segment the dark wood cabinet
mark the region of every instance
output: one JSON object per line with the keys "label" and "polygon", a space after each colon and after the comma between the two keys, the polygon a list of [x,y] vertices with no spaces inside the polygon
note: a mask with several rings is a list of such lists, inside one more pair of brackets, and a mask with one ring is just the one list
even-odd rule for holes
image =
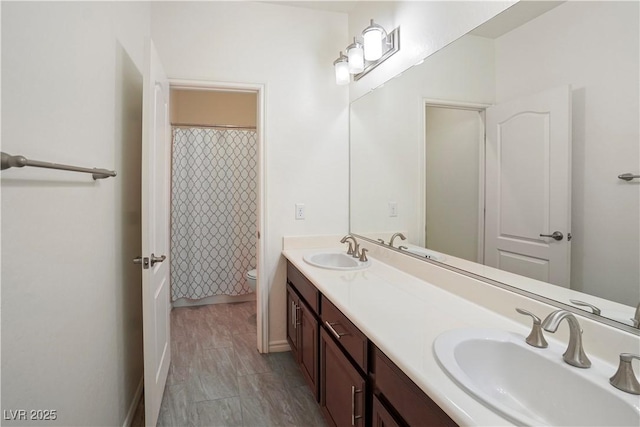
{"label": "dark wood cabinet", "polygon": [[372,427],[401,427],[401,425],[395,420],[393,416],[385,407],[380,401],[377,396],[374,395],[372,401]]}
{"label": "dark wood cabinet", "polygon": [[410,426],[445,426],[452,427],[456,425],[446,413],[434,402],[380,350],[374,346],[371,376],[373,380],[374,395],[387,401],[397,415],[396,422]]}
{"label": "dark wood cabinet", "polygon": [[336,427],[396,427],[453,426],[457,425],[424,392],[385,355],[328,299],[292,264],[287,263],[287,338],[294,357],[320,405],[324,416],[330,425]]}
{"label": "dark wood cabinet", "polygon": [[311,310],[307,307],[305,303],[301,301],[299,310],[298,353],[299,357],[298,360],[303,374],[312,389],[314,395],[318,400],[318,355],[319,329],[318,322]]}
{"label": "dark wood cabinet", "polygon": [[318,398],[318,368],[318,332],[319,330],[318,321],[315,315],[300,296],[294,290],[292,286],[287,285],[287,305],[288,309],[287,318],[287,339],[290,345],[293,356],[300,366],[302,373],[313,392],[317,401]]}
{"label": "dark wood cabinet", "polygon": [[360,369],[366,374],[368,366],[367,356],[368,340],[366,336],[341,312],[328,299],[321,295],[321,318],[323,326],[337,341],[339,345]]}
{"label": "dark wood cabinet", "polygon": [[320,335],[320,354],[321,365],[320,394],[320,403],[322,411],[327,421],[332,425],[337,427],[348,426],[360,427],[365,425],[365,409],[366,381],[360,373],[347,358],[343,352],[329,335],[327,331],[323,328]]}

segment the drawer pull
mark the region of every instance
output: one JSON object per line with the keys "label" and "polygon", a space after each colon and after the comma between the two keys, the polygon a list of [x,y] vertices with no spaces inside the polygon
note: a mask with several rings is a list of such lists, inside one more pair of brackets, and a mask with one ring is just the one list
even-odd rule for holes
{"label": "drawer pull", "polygon": [[291,301],[291,314],[290,319],[291,317],[291,323],[294,328],[295,330],[296,328],[296,318],[295,320],[296,314],[295,305],[294,301]]}
{"label": "drawer pull", "polygon": [[338,323],[329,323],[328,321],[324,321],[326,326],[335,337],[339,340],[342,336],[347,335],[349,335],[349,333],[339,333],[332,327],[335,325],[340,324]]}
{"label": "drawer pull", "polygon": [[363,391],[359,389],[356,389],[356,387],[352,385],[351,388],[351,407],[352,411],[351,416],[351,425],[355,427],[355,420],[358,419],[362,418],[362,415],[355,416],[355,395],[356,393],[360,393]]}

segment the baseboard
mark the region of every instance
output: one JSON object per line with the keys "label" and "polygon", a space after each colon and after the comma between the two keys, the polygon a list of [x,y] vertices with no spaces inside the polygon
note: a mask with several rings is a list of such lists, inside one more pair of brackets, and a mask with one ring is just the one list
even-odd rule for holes
{"label": "baseboard", "polygon": [[139,384],[134,395],[122,427],[130,427],[133,421],[133,416],[134,418],[139,403],[142,397],[143,392],[144,380],[144,376],[140,380]]}
{"label": "baseboard", "polygon": [[199,300],[192,300],[184,298],[180,298],[172,303],[172,307],[186,307],[206,305],[214,304],[256,301],[256,294],[257,293],[253,292],[248,294],[242,295],[233,296],[225,295],[219,295],[207,297]]}
{"label": "baseboard", "polygon": [[269,352],[281,352],[290,351],[290,347],[287,341],[285,340],[280,340],[278,341],[273,341],[269,342]]}

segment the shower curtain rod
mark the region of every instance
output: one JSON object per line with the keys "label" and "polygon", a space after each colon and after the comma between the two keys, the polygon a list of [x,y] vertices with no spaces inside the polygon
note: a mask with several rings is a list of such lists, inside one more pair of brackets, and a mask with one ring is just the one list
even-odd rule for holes
{"label": "shower curtain rod", "polygon": [[251,126],[229,125],[201,125],[181,123],[172,123],[172,126],[175,127],[208,128],[212,128],[235,129],[244,129],[255,130],[257,126]]}

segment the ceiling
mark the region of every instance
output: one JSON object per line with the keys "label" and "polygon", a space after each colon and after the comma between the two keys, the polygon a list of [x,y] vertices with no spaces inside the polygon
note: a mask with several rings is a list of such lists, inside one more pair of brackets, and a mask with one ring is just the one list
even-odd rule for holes
{"label": "ceiling", "polygon": [[523,0],[515,4],[469,33],[474,35],[494,39],[541,15],[565,2],[566,1],[535,1]]}
{"label": "ceiling", "polygon": [[354,9],[359,2],[366,1],[371,1],[369,0],[341,1],[328,0],[322,1],[323,0],[315,1],[283,1],[263,1],[267,3],[312,9],[334,12],[348,13]]}

